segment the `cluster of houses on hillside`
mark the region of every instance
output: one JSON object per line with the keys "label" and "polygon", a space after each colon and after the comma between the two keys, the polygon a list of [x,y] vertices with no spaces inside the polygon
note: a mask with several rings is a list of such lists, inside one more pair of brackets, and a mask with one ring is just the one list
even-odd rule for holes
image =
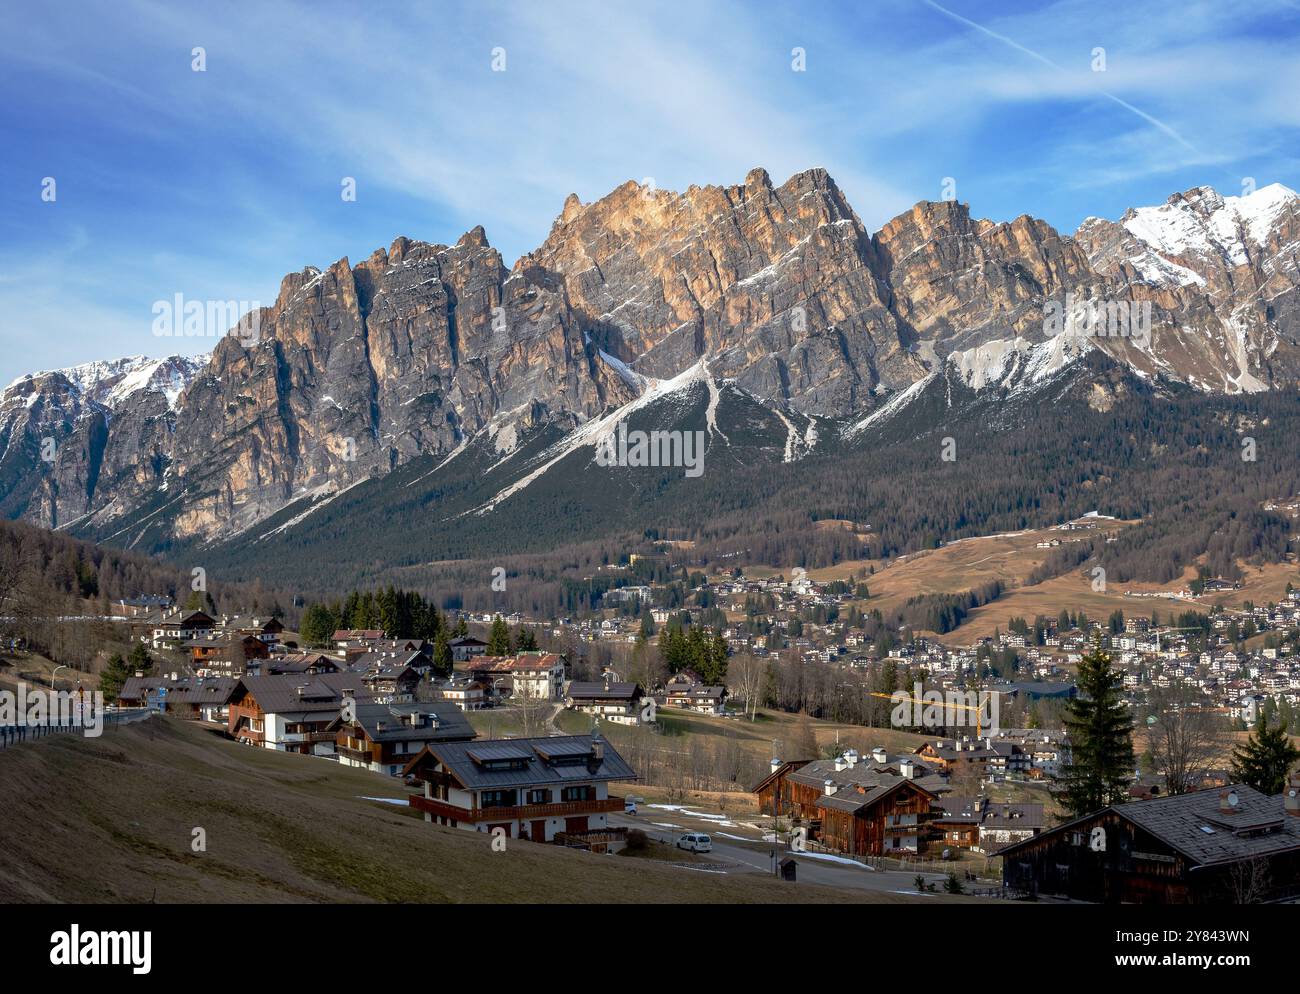
{"label": "cluster of houses on hillside", "polygon": [[[824,850],[855,857],[891,856],[908,857],[967,849],[990,855],[1012,843],[1033,837],[1045,828],[1043,804],[995,802],[988,797],[954,794],[954,782],[962,783],[952,750],[943,743],[927,744],[916,752],[891,756],[881,747],[862,757],[853,748],[830,760],[772,760],[770,772],[754,787],[761,812],[806,832],[806,841]],[[977,784],[988,772],[988,759],[971,759],[980,766],[970,783]]]}
{"label": "cluster of houses on hillside", "polygon": [[1001,857],[1004,887],[1010,894],[1099,903],[1249,903],[1300,900],[1300,769],[1293,773],[1283,794],[1270,797],[1245,784],[1224,783],[1216,789],[1133,800],[1048,828],[1042,804],[1004,801],[958,791],[964,764],[980,777],[997,761],[988,744],[928,742],[914,753],[891,755],[881,748],[864,757],[851,749],[832,759],[785,761],[773,759],[770,772],[754,787],[760,809],[793,834],[802,833],[808,848],[858,857],[948,856],[962,849]]}
{"label": "cluster of houses on hillside", "polygon": [[366,686],[359,673],[326,656],[305,654],[286,670],[230,677],[157,678],[138,676],[127,679],[118,698],[121,705],[154,707],[185,718],[222,723],[229,737],[250,746],[303,754],[404,779],[407,784],[423,787],[423,796],[413,794],[408,802],[430,822],[473,831],[503,833],[510,838],[561,844],[600,852],[616,850],[626,843],[626,829],[609,825],[608,813],[624,809],[624,799],[609,794],[610,783],[638,779],[634,771],[598,733],[529,739],[480,740],[463,709],[451,700],[397,700],[384,686]]}

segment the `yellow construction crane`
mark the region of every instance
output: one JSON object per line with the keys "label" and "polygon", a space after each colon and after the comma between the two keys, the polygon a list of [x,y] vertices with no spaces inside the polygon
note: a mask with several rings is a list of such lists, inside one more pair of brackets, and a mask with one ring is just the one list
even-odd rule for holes
{"label": "yellow construction crane", "polygon": [[[946,709],[951,708],[976,712],[977,728],[977,738],[982,738],[982,708],[946,702],[941,703],[935,702],[929,702],[910,696],[902,699],[923,706],[940,706]],[[869,692],[869,696],[895,701],[900,700],[894,695],[881,692]]]}

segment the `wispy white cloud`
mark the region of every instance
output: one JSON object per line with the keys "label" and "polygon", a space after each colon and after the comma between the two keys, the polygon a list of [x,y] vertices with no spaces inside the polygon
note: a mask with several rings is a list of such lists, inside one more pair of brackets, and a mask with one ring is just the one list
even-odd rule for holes
{"label": "wispy white cloud", "polygon": [[[0,109],[0,123],[19,137],[0,177],[29,200],[0,218],[0,328],[38,349],[69,339],[68,323],[103,329],[85,340],[97,357],[149,349],[129,340],[152,301],[180,291],[229,299],[269,298],[284,271],[366,254],[399,233],[444,242],[481,223],[509,261],[542,241],[568,192],[593,200],[625,180],[652,177],[661,188],[738,182],[754,166],[765,166],[777,180],[813,165],[828,168],[868,226],[878,226],[919,199],[938,197],[942,178],[953,175],[977,214],[998,217],[1029,211],[1067,227],[1089,212],[1109,215],[1200,181],[1235,189],[1243,175],[1296,185],[1295,131],[1300,127],[1300,63],[1293,56],[1300,15],[1293,5],[1263,0],[1249,8],[1173,1],[1114,7],[1076,0],[1012,5],[961,0],[890,0],[799,7],[724,0],[645,6],[585,2],[441,4],[386,10],[286,2],[211,9],[128,0],[117,4],[54,8],[11,21],[0,41],[0,74],[20,95]],[[52,171],[60,175],[60,204],[40,213],[28,204],[36,180]],[[53,361],[6,351],[0,376]],[[190,73],[190,49],[206,48],[208,72]],[[342,203],[338,183],[356,177],[358,203]],[[1107,49],[1106,73],[1089,71],[1092,48]],[[791,72],[791,48],[806,50],[807,72]],[[75,254],[57,254],[74,229],[83,232]],[[507,71],[492,72],[492,49],[505,48]]]}

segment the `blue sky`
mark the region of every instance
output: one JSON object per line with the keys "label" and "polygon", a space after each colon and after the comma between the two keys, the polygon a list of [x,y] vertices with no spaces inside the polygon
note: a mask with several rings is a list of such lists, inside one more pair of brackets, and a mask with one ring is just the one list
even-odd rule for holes
{"label": "blue sky", "polygon": [[[1300,187],[1300,3],[1017,3],[910,0],[786,4],[697,0],[685,3],[167,4],[120,1],[11,9],[0,44],[0,204],[0,384],[28,371],[126,355],[208,351],[212,340],[158,338],[152,332],[154,301],[174,298],[272,302],[284,273],[385,248],[397,234],[444,243],[479,223],[509,262],[544,239],[568,192],[594,200],[625,180],[652,178],[659,188],[740,182],[751,167],[765,166],[777,182],[806,167],[826,166],[872,230],[921,199],[939,199],[946,176],[975,215],[1003,220],[1030,212],[1069,232],[1087,215],[1111,217],[1201,183],[1235,195],[1246,178]],[[206,50],[206,72],[191,71],[193,47]],[[340,183],[355,177],[357,201],[343,201]],[[805,49],[806,72],[791,71],[793,48]],[[57,181],[55,202],[40,199],[45,176]],[[492,71],[493,48],[505,48],[506,71]],[[1092,71],[1095,48],[1105,49],[1105,72]]]}

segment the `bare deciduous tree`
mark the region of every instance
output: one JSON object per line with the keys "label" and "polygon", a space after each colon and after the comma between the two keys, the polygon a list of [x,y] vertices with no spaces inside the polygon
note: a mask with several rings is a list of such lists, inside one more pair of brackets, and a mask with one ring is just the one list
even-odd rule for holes
{"label": "bare deciduous tree", "polygon": [[767,671],[767,663],[748,653],[743,653],[732,658],[728,668],[728,681],[731,686],[731,692],[744,701],[745,709],[751,722],[756,720],[756,712]]}
{"label": "bare deciduous tree", "polygon": [[1256,858],[1239,862],[1233,865],[1229,873],[1228,882],[1234,904],[1256,904],[1262,902],[1270,886],[1270,882],[1266,859]]}
{"label": "bare deciduous tree", "polygon": [[1157,689],[1152,698],[1156,722],[1148,727],[1150,752],[1158,768],[1165,775],[1168,794],[1183,794],[1197,788],[1203,776],[1215,762],[1224,758],[1228,745],[1229,731],[1227,721],[1210,707],[1206,698],[1194,685],[1184,681],[1176,681],[1168,689]]}

